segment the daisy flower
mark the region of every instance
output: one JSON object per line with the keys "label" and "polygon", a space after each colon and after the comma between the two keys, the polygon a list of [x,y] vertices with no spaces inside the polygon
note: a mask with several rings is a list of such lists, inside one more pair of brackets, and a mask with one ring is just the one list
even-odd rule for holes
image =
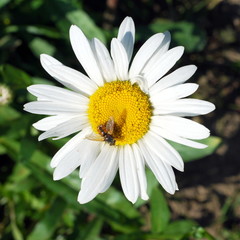
{"label": "daisy flower", "polygon": [[36,129],[44,132],[39,137],[39,141],[51,137],[58,139],[77,133],[74,137],[67,142],[54,156],[50,164],[54,170],[53,177],[55,181],[65,177],[78,168],[81,180],[81,189],[78,196],[79,203],[86,203],[107,190],[113,181],[118,170],[123,191],[128,200],[135,203],[139,196],[144,200],[148,200],[145,166],[151,169],[159,182],[168,193],[172,194],[178,189],[172,166],[182,172],[184,167],[183,160],[179,154],[166,140],[170,140],[194,148],[205,148],[206,145],[193,141],[209,137],[209,130],[200,124],[184,117],[206,114],[214,110],[214,105],[206,101],[186,98],[197,90],[198,85],[193,83],[184,83],[196,72],[196,66],[192,65],[184,66],[166,75],[183,54],[184,48],[179,46],[169,50],[170,38],[169,32],[155,34],[146,41],[132,59],[135,36],[135,26],[131,17],[126,17],[120,26],[117,37],[111,40],[110,53],[102,42],[95,38],[88,40],[82,31],[74,24],[70,29],[70,40],[74,53],[84,69],[87,75],[64,65],[53,57],[45,54],[41,54],[41,64],[46,71],[66,88],[47,85],[33,85],[28,87],[28,91],[37,97],[37,101],[25,104],[25,110],[31,113],[49,116],[33,124]]}
{"label": "daisy flower", "polygon": [[12,99],[12,95],[10,89],[6,86],[2,84],[0,84],[0,106],[6,105],[6,104],[10,103],[11,99]]}

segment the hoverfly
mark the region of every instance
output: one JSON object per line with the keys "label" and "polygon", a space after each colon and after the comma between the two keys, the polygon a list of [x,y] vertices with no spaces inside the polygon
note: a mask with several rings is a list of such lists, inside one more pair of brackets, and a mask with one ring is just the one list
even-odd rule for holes
{"label": "hoverfly", "polygon": [[104,141],[108,143],[112,146],[115,145],[116,140],[114,139],[112,135],[114,130],[114,118],[112,117],[110,117],[108,121],[104,124],[99,125],[98,128],[99,135],[93,133],[93,134],[86,136],[87,139],[94,141]]}

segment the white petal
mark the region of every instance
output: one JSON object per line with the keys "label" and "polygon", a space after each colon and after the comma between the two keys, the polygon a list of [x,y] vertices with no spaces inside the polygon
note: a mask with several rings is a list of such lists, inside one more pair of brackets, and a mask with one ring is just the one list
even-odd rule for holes
{"label": "white petal", "polygon": [[113,61],[110,56],[109,52],[103,43],[98,40],[99,39],[94,38],[91,43],[95,52],[95,56],[97,56],[99,66],[103,76],[104,80],[108,82],[116,80],[116,76],[114,66]]}
{"label": "white petal", "polygon": [[187,84],[182,84],[178,85],[165,89],[158,93],[150,95],[151,97],[150,99],[154,106],[157,105],[161,104],[163,102],[167,102],[174,101],[178,99],[186,97],[192,94],[197,90],[199,85],[194,83],[185,83]]}
{"label": "white petal", "polygon": [[132,149],[130,145],[126,145],[119,150],[122,151],[121,156],[119,159],[119,171],[121,183],[123,190],[124,193],[128,200],[132,202],[133,203],[135,203],[139,195],[139,184],[138,180],[136,163],[134,157],[134,155]]}
{"label": "white petal", "polygon": [[[126,177],[125,172],[121,170],[121,172],[122,176],[119,177],[123,180],[121,180],[121,184],[123,189],[123,191],[126,197],[129,196],[128,187],[127,189],[127,184],[125,184],[127,181]],[[120,175],[120,171],[121,167],[123,170],[124,166],[124,156],[125,158],[124,153],[124,148],[123,146],[119,146],[119,156],[118,154],[119,158],[119,173]]]}
{"label": "white petal", "polygon": [[95,161],[92,165],[90,170],[88,171],[86,176],[82,180],[81,186],[81,190],[79,193],[78,197],[78,201],[82,204],[90,201],[99,193],[103,191],[103,189],[106,189],[106,184],[107,186],[111,185],[109,183],[113,181],[113,179],[111,173],[116,169],[116,165],[118,164],[116,156],[117,149],[114,147],[112,147],[107,144],[105,144],[100,153]]}
{"label": "white petal", "polygon": [[144,74],[149,72],[154,64],[161,58],[162,58],[167,51],[168,51],[171,39],[171,36],[169,32],[167,31],[163,33],[164,35],[164,37],[162,41],[161,42],[160,46],[158,48],[151,57],[144,67],[142,71]]}
{"label": "white petal", "polygon": [[121,24],[119,28],[119,30],[117,38],[122,44],[126,51],[128,58],[128,62],[130,62],[132,56],[134,43],[135,39],[135,26],[133,21],[131,17],[126,17]]}
{"label": "white petal", "polygon": [[128,80],[128,57],[126,52],[123,46],[119,40],[115,38],[113,38],[111,42],[111,55],[113,59],[115,69],[117,77],[120,80]]}
{"label": "white petal", "polygon": [[[79,133],[67,142],[54,156],[51,161],[50,166],[53,168],[55,168],[59,163],[62,159],[67,158],[69,152],[73,151],[78,150],[79,147],[81,150],[81,144],[85,144],[84,140],[85,136],[91,132],[91,129],[89,128],[85,128]],[[80,155],[79,152],[78,154]]]}
{"label": "white petal", "polygon": [[179,136],[174,133],[168,131],[163,128],[154,126],[152,126],[151,125],[150,130],[154,132],[162,137],[171,141],[177,142],[177,143],[185,145],[193,148],[202,149],[207,147],[207,145],[200,143],[192,141],[188,139],[183,138]]}
{"label": "white petal", "polygon": [[65,156],[60,162],[55,169],[53,174],[53,178],[54,180],[58,180],[63,178],[67,176],[75,170],[81,163],[81,156],[78,154],[80,153],[75,150],[77,149],[72,149],[72,150],[68,152]]}
{"label": "white petal", "polygon": [[101,193],[105,192],[110,186],[112,183],[116,175],[119,165],[119,151],[117,150],[119,150],[117,147],[116,151],[116,155],[113,157],[115,158],[113,164],[113,165],[107,177],[106,176],[102,185],[103,185],[103,186],[100,192]]}
{"label": "white petal", "polygon": [[41,54],[40,59],[42,65],[45,70],[53,77],[62,84],[68,88],[74,91],[87,95],[91,95],[97,88],[97,87],[96,83],[80,72],[77,71],[73,69],[63,65],[63,64],[54,58],[50,56],[45,54]]}
{"label": "white petal", "polygon": [[142,76],[140,75],[138,75],[130,79],[132,85],[136,83],[137,83],[140,88],[144,93],[148,94],[149,92],[148,93],[149,88],[148,87],[148,83],[146,79]]}
{"label": "white petal", "polygon": [[58,116],[54,116],[46,117],[33,124],[34,128],[41,131],[46,131],[57,126],[58,125],[71,119],[74,117],[78,116],[76,115],[56,115]]}
{"label": "white petal", "polygon": [[85,141],[85,145],[84,149],[78,154],[81,154],[82,159],[81,168],[80,166],[79,176],[80,178],[84,178],[99,154],[100,152],[102,143],[95,141],[91,141],[86,139]]}
{"label": "white petal", "polygon": [[183,83],[189,79],[195,72],[197,69],[198,68],[194,65],[189,65],[179,68],[173,72],[164,77],[154,84],[150,89],[150,94],[154,94],[158,93],[164,89],[168,88],[169,87]]}
{"label": "white petal", "polygon": [[138,141],[138,143],[147,164],[159,182],[166,191],[171,194],[175,194],[174,193],[176,189],[176,185],[175,176],[171,167],[171,166],[165,163],[153,152],[147,147],[146,146],[146,142],[142,139]]}
{"label": "white petal", "polygon": [[184,138],[194,139],[198,140],[199,139],[203,139],[209,137],[210,133],[210,132],[207,128],[200,124],[191,120],[176,116],[153,116],[152,119],[151,124],[154,126],[158,126],[165,129],[165,130]]}
{"label": "white petal", "polygon": [[161,160],[177,169],[177,170],[182,171],[184,170],[184,166],[183,161],[179,153],[168,143],[161,137],[154,132],[149,131],[144,137],[144,141],[147,145],[149,149],[157,155]]}
{"label": "white petal", "polygon": [[147,62],[153,55],[157,50],[161,48],[163,41],[165,39],[165,34],[169,34],[167,33],[157,33],[148,39],[142,46],[136,54],[132,62],[129,72],[129,77],[132,78],[140,74],[143,68]]}
{"label": "white petal", "polygon": [[41,134],[38,139],[40,141],[47,138],[51,137],[55,137],[54,140],[60,139],[76,132],[79,131],[85,127],[86,127],[89,125],[87,116],[80,116],[76,117],[75,117],[69,120],[57,125],[57,126]]}
{"label": "white petal", "polygon": [[31,102],[24,105],[24,109],[25,111],[37,114],[49,115],[68,114],[85,114],[87,110],[88,105],[75,104],[56,102],[43,102],[33,101],[35,102]]}
{"label": "white petal", "polygon": [[147,183],[145,171],[145,165],[143,157],[137,144],[132,144],[132,148],[133,150],[134,156],[136,163],[137,174],[139,183],[140,193],[140,197],[144,200],[148,200],[149,198],[147,192]]}
{"label": "white petal", "polygon": [[83,67],[90,78],[96,82],[99,86],[102,86],[104,82],[98,65],[88,40],[83,33],[77,26],[73,25],[72,25],[70,29],[70,39],[73,50],[76,56]]}
{"label": "white petal", "polygon": [[154,115],[171,114],[173,114],[179,116],[194,116],[207,114],[215,109],[215,108],[214,104],[210,103],[211,102],[196,99],[192,99],[188,98],[190,99],[180,99],[173,102],[167,103],[162,103],[156,106],[155,107],[154,111]]}
{"label": "white petal", "polygon": [[77,103],[75,104],[81,103],[88,104],[89,100],[88,98],[78,93],[73,92],[69,90],[54,86],[41,84],[36,84],[38,85],[32,85],[27,88],[28,91],[35,96],[41,101],[57,101],[62,102]]}
{"label": "white petal", "polygon": [[170,70],[180,58],[182,55],[184,51],[184,47],[180,46],[171,49],[164,54],[153,62],[151,61],[152,62],[149,61],[147,65],[145,67],[143,71],[145,76],[149,83],[149,87],[150,87],[158,80]]}

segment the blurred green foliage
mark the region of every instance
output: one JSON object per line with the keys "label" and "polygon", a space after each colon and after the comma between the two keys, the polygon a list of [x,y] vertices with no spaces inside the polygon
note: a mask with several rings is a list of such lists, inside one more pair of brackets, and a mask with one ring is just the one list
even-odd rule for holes
{"label": "blurred green foliage", "polygon": [[[98,239],[133,240],[162,239],[160,240],[213,239],[206,231],[191,220],[172,221],[171,214],[165,195],[151,172],[147,171],[148,183],[149,202],[140,200],[134,205],[127,201],[121,190],[118,177],[106,193],[99,195],[96,199],[85,205],[78,204],[77,197],[80,185],[79,175],[75,172],[65,179],[55,182],[52,178],[52,170],[49,165],[52,155],[68,140],[37,142],[38,132],[30,126],[41,117],[23,112],[22,108],[23,104],[34,99],[26,92],[26,87],[34,83],[57,84],[42,69],[39,62],[39,54],[46,53],[54,56],[67,65],[81,69],[71,49],[68,35],[69,27],[73,24],[78,25],[89,38],[97,37],[107,44],[116,33],[118,25],[125,16],[131,14],[137,24],[137,47],[154,33],[168,30],[172,33],[173,45],[183,45],[188,53],[196,54],[204,49],[208,40],[206,31],[200,24],[201,19],[194,16],[202,16],[210,11],[207,1],[194,1],[193,6],[186,0],[182,6],[179,2],[177,10],[173,11],[174,5],[172,0],[161,2],[163,17],[159,15],[152,0],[139,2],[139,11],[132,1],[122,1],[119,6],[119,11],[114,22],[104,17],[107,12],[105,1],[63,0],[0,0],[0,83],[9,88],[12,98],[8,105],[0,106],[0,154],[1,158],[0,181],[0,238],[4,240],[12,239],[17,240],[45,240],[50,239],[93,240]],[[211,137],[204,141],[210,147],[200,151],[175,144],[185,161],[201,158],[213,153],[222,141],[216,137]],[[169,12],[171,17],[166,17]]]}

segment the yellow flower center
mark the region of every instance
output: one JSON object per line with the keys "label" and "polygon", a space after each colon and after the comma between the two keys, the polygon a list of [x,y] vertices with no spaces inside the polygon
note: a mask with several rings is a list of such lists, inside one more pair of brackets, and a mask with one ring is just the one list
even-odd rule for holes
{"label": "yellow flower center", "polygon": [[[151,105],[149,100],[149,96],[143,92],[137,84],[131,84],[130,81],[117,81],[106,83],[101,88],[100,86],[92,96],[91,94],[88,112],[88,116],[93,130],[96,134],[101,135],[105,133],[110,134],[110,138],[112,138],[116,141],[114,145],[118,145],[133,144],[145,135],[149,128],[150,120],[152,112]],[[107,124],[110,119],[114,120],[114,125],[112,133],[108,133]]]}

